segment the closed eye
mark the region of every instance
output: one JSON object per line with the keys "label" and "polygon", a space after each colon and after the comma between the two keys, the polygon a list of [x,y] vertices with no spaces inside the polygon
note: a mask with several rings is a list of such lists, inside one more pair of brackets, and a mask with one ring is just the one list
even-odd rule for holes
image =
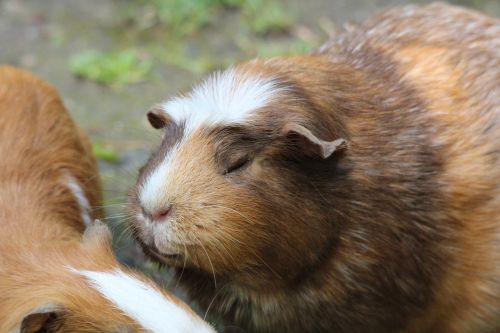
{"label": "closed eye", "polygon": [[224,170],[223,174],[225,175],[241,169],[246,166],[250,162],[250,158],[247,156],[245,156],[237,160],[226,169]]}

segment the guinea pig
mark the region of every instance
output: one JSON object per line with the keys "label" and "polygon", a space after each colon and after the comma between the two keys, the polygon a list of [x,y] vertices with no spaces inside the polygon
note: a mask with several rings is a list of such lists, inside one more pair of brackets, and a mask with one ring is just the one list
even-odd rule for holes
{"label": "guinea pig", "polygon": [[9,67],[0,67],[0,333],[104,332],[108,333],[157,332],[215,332],[189,308],[174,297],[161,290],[145,277],[121,266],[112,254],[110,230],[103,224],[93,220],[102,216],[102,211],[94,207],[102,207],[99,177],[87,137],[75,126],[54,89],[28,72]]}
{"label": "guinea pig", "polygon": [[469,10],[442,4],[396,8],[376,15],[355,28],[346,29],[309,55],[252,60],[212,75],[189,92],[153,107],[147,115],[152,126],[163,131],[163,142],[141,170],[130,198],[130,208],[136,218],[131,222],[135,237],[150,257],[174,268],[189,294],[209,315],[246,332],[500,332],[500,21]]}

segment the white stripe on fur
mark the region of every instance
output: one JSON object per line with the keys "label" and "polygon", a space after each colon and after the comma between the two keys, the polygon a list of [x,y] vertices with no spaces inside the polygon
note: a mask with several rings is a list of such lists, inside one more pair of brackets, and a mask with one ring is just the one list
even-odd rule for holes
{"label": "white stripe on fur", "polygon": [[68,171],[66,174],[67,179],[66,184],[72,192],[76,199],[80,207],[80,211],[81,219],[87,227],[92,223],[91,213],[90,215],[91,210],[89,202],[83,190],[74,176]]}
{"label": "white stripe on fur", "polygon": [[[183,142],[177,142],[170,150],[164,158],[160,165],[150,174],[139,190],[139,198],[142,206],[149,212],[154,212],[162,208],[169,201],[164,197],[167,193],[166,180],[168,176],[168,171],[170,170],[173,158],[176,155],[183,143]],[[184,141],[184,139],[180,140]]]}
{"label": "white stripe on fur", "polygon": [[111,272],[80,271],[72,269],[74,271],[86,277],[91,283],[91,285],[126,314],[136,321],[145,329],[155,333],[162,333],[215,332],[210,326],[199,318],[184,309],[147,284],[130,275],[118,269]]}

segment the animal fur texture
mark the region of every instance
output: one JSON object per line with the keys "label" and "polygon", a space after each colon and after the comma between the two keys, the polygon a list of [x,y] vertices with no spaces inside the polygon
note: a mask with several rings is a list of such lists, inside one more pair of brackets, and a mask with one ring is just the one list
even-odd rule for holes
{"label": "animal fur texture", "polygon": [[10,67],[0,67],[0,333],[104,332],[108,333],[143,332],[212,332],[211,328],[195,315],[188,307],[172,296],[161,290],[144,277],[121,266],[112,254],[110,230],[103,224],[93,220],[102,217],[101,189],[95,161],[86,135],[75,126],[54,89],[30,73]]}
{"label": "animal fur texture", "polygon": [[223,320],[228,331],[263,332],[454,332],[500,332],[500,21],[473,11],[442,4],[394,8],[377,15],[356,27],[347,28],[310,55],[251,60],[208,78],[190,92],[154,107],[147,115],[152,125],[165,131],[163,142],[141,171],[129,205],[137,219],[131,223],[138,241],[152,258],[176,268],[178,277],[193,299],[212,316]]}

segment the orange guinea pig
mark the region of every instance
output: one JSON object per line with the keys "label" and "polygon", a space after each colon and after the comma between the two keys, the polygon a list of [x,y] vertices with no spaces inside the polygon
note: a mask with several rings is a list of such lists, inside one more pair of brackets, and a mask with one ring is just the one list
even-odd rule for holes
{"label": "orange guinea pig", "polygon": [[476,12],[442,4],[396,8],[374,16],[359,26],[342,32],[310,55],[252,60],[213,75],[189,92],[154,107],[148,114],[151,125],[164,131],[163,143],[141,170],[129,204],[136,218],[132,223],[137,240],[151,257],[176,268],[180,279],[194,301],[229,327],[237,327],[246,332],[411,332],[500,332],[500,21]]}
{"label": "orange guinea pig", "polygon": [[102,211],[91,207],[102,207],[99,178],[88,140],[72,121],[54,89],[28,72],[8,67],[0,67],[0,333],[104,332],[108,333],[159,332],[214,332],[183,303],[160,289],[146,278],[123,267],[114,258],[111,248],[111,234],[104,224],[92,220],[102,215]]}

